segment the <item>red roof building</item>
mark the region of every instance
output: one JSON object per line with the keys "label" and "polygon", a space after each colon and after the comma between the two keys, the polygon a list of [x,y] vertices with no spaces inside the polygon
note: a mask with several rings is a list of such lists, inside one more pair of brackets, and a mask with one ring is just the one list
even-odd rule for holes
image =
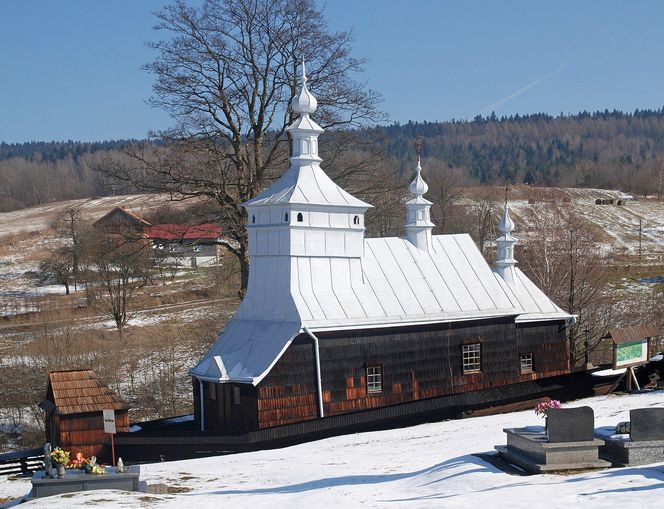
{"label": "red roof building", "polygon": [[203,265],[215,265],[219,263],[222,228],[218,225],[210,223],[196,225],[170,224],[160,224],[151,226],[145,229],[145,237],[151,241],[157,263],[174,266],[187,265],[193,268]]}
{"label": "red roof building", "polygon": [[210,223],[204,223],[206,224],[194,225],[170,224],[160,224],[147,227],[145,233],[147,238],[152,239],[175,240],[195,240],[199,239],[212,240],[220,239],[222,230],[220,226]]}

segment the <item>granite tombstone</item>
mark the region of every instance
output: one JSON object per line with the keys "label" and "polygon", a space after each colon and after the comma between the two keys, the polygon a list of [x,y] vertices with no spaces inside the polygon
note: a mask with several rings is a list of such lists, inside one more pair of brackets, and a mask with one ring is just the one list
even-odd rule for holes
{"label": "granite tombstone", "polygon": [[594,412],[591,407],[585,406],[576,408],[552,408],[547,411],[547,421],[548,441],[551,443],[558,443],[592,441],[594,438]]}
{"label": "granite tombstone", "polygon": [[633,442],[650,441],[659,441],[664,440],[664,408],[641,408],[630,410],[630,437]]}

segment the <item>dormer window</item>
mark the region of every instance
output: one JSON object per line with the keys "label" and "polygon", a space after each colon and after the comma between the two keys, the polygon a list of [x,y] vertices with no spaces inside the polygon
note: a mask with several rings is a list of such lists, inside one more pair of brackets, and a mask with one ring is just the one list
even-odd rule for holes
{"label": "dormer window", "polygon": [[298,213],[297,216],[297,222],[303,222],[303,215],[302,213]]}
{"label": "dormer window", "polygon": [[358,215],[357,215],[356,216],[355,215],[353,219],[353,223],[354,225],[358,225],[360,224],[360,220]]}

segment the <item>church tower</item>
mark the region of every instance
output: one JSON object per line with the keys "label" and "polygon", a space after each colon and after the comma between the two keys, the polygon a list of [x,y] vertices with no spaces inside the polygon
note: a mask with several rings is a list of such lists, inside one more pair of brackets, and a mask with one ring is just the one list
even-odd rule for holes
{"label": "church tower", "polygon": [[409,191],[415,197],[406,203],[407,211],[407,220],[405,225],[406,239],[419,249],[428,252],[432,252],[432,229],[434,226],[430,219],[430,209],[433,204],[422,196],[428,191],[428,186],[420,174],[422,170],[419,157],[416,170],[416,176],[409,186]]}
{"label": "church tower", "polygon": [[504,213],[498,225],[498,229],[502,234],[496,241],[496,272],[508,283],[512,284],[516,281],[515,274],[515,267],[517,263],[514,257],[514,246],[518,240],[510,234],[516,228],[510,216],[507,201],[504,207]]}
{"label": "church tower", "polygon": [[[317,99],[309,92],[303,61],[301,91],[291,100],[291,110],[299,116],[287,129],[292,141],[290,166],[286,173],[261,194],[243,204],[248,214],[249,251],[251,259],[248,293],[245,301],[260,300],[263,304],[254,306],[243,302],[241,314],[251,305],[254,309],[264,309],[270,299],[279,299],[290,294],[293,280],[297,276],[295,267],[301,267],[296,258],[306,258],[311,267],[316,267],[333,259],[338,266],[342,259],[349,268],[348,279],[361,277],[360,261],[364,253],[364,215],[370,205],[356,198],[334,183],[320,167],[321,160],[318,150],[318,136],[325,131],[310,117],[317,110]],[[259,296],[267,291],[271,295]]]}

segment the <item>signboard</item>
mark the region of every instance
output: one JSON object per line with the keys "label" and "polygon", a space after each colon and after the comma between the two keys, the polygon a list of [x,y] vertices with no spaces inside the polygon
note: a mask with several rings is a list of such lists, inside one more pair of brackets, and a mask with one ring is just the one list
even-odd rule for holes
{"label": "signboard", "polygon": [[114,434],[116,433],[115,414],[114,410],[110,409],[111,410],[103,410],[104,431],[105,433]]}
{"label": "signboard", "polygon": [[614,343],[614,361],[613,365],[614,369],[628,367],[647,363],[649,359],[649,338],[643,338],[638,340],[618,343]]}

